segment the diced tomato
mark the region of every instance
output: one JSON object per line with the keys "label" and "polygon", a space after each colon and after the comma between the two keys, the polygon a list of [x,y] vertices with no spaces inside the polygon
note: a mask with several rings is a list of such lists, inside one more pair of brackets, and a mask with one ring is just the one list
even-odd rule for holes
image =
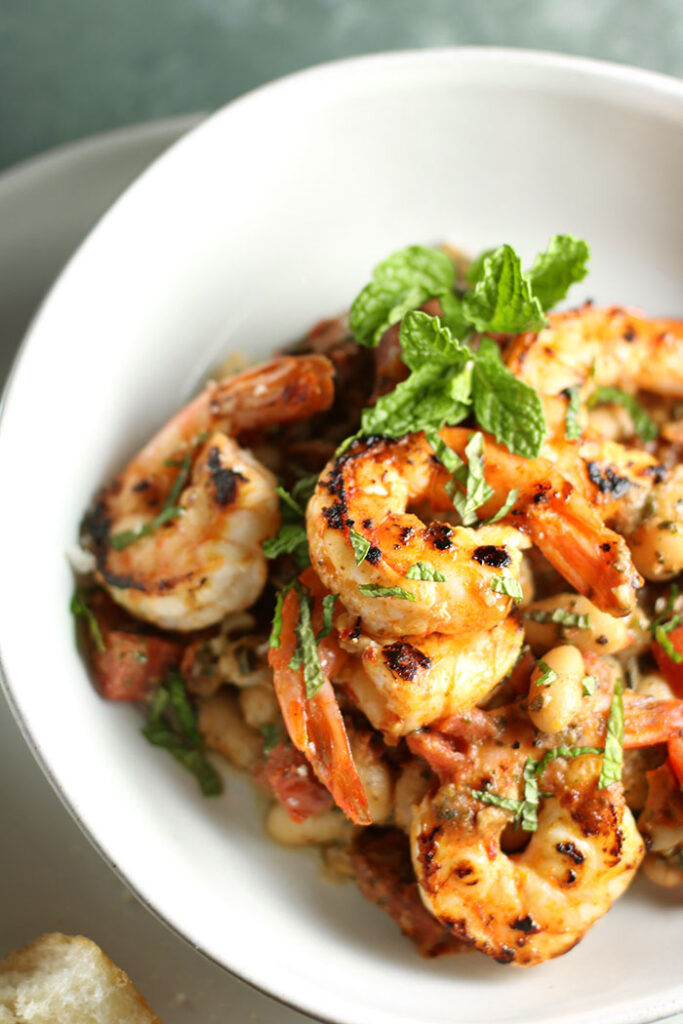
{"label": "diced tomato", "polygon": [[117,631],[102,632],[106,647],[104,652],[91,648],[92,663],[97,686],[103,696],[112,700],[135,701],[146,697],[163,682],[170,667],[179,662],[182,654],[182,644],[156,637]]}
{"label": "diced tomato", "polygon": [[668,745],[668,749],[669,763],[679,785],[683,787],[683,737],[677,736],[669,740]]}
{"label": "diced tomato", "polygon": [[[679,664],[672,660],[659,643],[655,642],[652,646],[653,653],[662,674],[671,688],[678,697],[683,698],[683,659]],[[668,639],[675,650],[683,656],[683,624],[668,632]]]}
{"label": "diced tomato", "polygon": [[269,753],[263,766],[263,772],[278,801],[283,805],[293,820],[299,823],[312,815],[329,808],[333,805],[332,797],[326,788],[318,781],[304,755],[289,744],[278,744]]}

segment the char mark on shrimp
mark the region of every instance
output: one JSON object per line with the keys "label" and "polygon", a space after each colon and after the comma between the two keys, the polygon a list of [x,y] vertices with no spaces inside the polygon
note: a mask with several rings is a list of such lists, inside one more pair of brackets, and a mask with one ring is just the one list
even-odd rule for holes
{"label": "char mark on shrimp", "polygon": [[437,550],[444,551],[449,550],[452,546],[452,538],[453,532],[450,526],[445,523],[434,522],[429,525],[426,530],[426,538]]}
{"label": "char mark on shrimp", "polygon": [[423,652],[406,642],[399,640],[383,649],[383,659],[392,673],[407,681],[414,681],[421,670],[427,671],[431,666],[431,658]]}
{"label": "char mark on shrimp", "polygon": [[221,462],[220,453],[218,447],[212,447],[209,452],[207,463],[210,473],[210,477],[215,489],[216,502],[222,507],[234,502],[237,494],[238,481],[246,482],[246,477],[240,472],[224,467]]}
{"label": "char mark on shrimp", "polygon": [[529,914],[528,914],[521,918],[519,917],[512,922],[510,926],[514,930],[518,930],[526,934],[533,934],[538,933],[541,929],[539,924],[534,921],[533,917]]}
{"label": "char mark on shrimp", "polygon": [[476,548],[472,556],[473,559],[479,563],[495,568],[506,568],[512,564],[512,560],[504,546],[484,545]]}
{"label": "char mark on shrimp", "polygon": [[610,495],[615,498],[621,498],[628,492],[633,485],[631,481],[626,477],[618,475],[612,466],[608,466],[602,469],[598,463],[594,461],[588,461],[586,464],[589,478],[594,485],[597,486],[601,493]]}
{"label": "char mark on shrimp", "polygon": [[571,840],[563,842],[556,843],[556,848],[559,853],[569,857],[575,864],[582,864],[585,859],[584,855],[575,845]]}

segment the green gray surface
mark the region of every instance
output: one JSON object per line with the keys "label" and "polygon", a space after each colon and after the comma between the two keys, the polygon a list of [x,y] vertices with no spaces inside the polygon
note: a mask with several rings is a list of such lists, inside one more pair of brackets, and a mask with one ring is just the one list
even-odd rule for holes
{"label": "green gray surface", "polygon": [[293,70],[339,57],[392,49],[446,45],[503,45],[551,50],[628,63],[675,75],[683,76],[683,0],[108,0],[0,0],[0,168],[55,145],[127,124],[186,112],[213,109],[251,88]]}

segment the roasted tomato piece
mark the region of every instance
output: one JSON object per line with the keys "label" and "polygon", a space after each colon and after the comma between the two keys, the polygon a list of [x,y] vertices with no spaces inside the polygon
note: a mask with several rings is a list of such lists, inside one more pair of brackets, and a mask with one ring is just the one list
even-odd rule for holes
{"label": "roasted tomato piece", "polygon": [[294,822],[300,822],[313,815],[333,806],[333,801],[329,792],[316,778],[310,765],[302,753],[289,744],[278,744],[267,755],[263,769],[263,773],[277,799],[285,808]]}
{"label": "roasted tomato piece", "polygon": [[460,951],[468,947],[457,939],[427,911],[421,900],[411,862],[408,837],[398,829],[372,827],[359,832],[355,840],[351,856],[357,882],[364,896],[384,909],[397,923],[404,934],[413,940],[422,954],[431,957]]}
{"label": "roasted tomato piece", "polygon": [[[679,698],[683,698],[683,657],[680,663],[676,663],[656,641],[651,647],[659,668],[670,687]],[[668,632],[668,639],[676,651],[683,656],[683,624]]]}
{"label": "roasted tomato piece", "polygon": [[103,651],[91,650],[92,663],[96,682],[99,690],[104,697],[114,700],[135,701],[145,698],[163,682],[170,667],[180,661],[183,647],[177,643],[156,637],[117,631],[103,632],[103,638],[107,648]]}

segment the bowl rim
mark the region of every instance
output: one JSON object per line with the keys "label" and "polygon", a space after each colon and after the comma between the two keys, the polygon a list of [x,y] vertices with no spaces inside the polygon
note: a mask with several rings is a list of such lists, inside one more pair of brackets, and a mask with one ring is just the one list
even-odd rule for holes
{"label": "bowl rim", "polygon": [[[670,75],[626,64],[551,51],[514,47],[465,45],[415,48],[376,52],[321,62],[270,80],[240,95],[206,115],[186,115],[125,126],[71,142],[28,158],[0,172],[0,184],[24,172],[39,171],[42,163],[52,158],[66,157],[94,143],[104,146],[111,140],[133,136],[146,128],[160,129],[174,123],[188,122],[190,129],[174,142],[131,182],[82,239],[44,295],[33,315],[14,357],[0,396],[0,456],[4,434],[5,411],[18,372],[46,306],[74,264],[81,259],[93,236],[97,235],[140,184],[201,133],[211,130],[226,111],[259,103],[272,93],[296,87],[310,79],[345,77],[350,72],[368,73],[382,65],[416,64],[449,60],[471,63],[503,62],[511,69],[541,69],[603,84],[615,83],[630,87],[643,97],[674,100],[683,115],[683,80]],[[347,1024],[338,1016],[329,1016],[313,1010],[269,987],[267,978],[258,980],[225,963],[195,939],[190,937],[127,877],[83,819],[55,774],[22,711],[4,663],[2,631],[0,626],[0,687],[27,746],[56,795],[80,830],[120,881],[152,915],[180,939],[207,959],[255,990],[296,1011],[327,1024]],[[654,1024],[683,1009],[683,987],[679,995],[652,1002],[650,1011],[642,1008],[620,1019],[620,1024]],[[612,1024],[612,1018],[582,1014],[580,1018],[590,1024]],[[574,1018],[560,1018],[566,1024]]]}

